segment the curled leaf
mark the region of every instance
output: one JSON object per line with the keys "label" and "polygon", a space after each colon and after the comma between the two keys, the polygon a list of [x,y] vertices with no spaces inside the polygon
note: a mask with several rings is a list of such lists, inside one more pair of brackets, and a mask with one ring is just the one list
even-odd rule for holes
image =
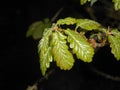
{"label": "curled leaf", "polygon": [[38,51],[40,59],[40,68],[43,76],[44,75],[45,75],[47,68],[51,67],[50,66],[50,61],[51,63],[53,59],[52,56],[51,47],[49,45],[49,38],[52,32],[52,30],[50,29],[46,30],[45,29],[43,37],[40,41],[38,45]]}

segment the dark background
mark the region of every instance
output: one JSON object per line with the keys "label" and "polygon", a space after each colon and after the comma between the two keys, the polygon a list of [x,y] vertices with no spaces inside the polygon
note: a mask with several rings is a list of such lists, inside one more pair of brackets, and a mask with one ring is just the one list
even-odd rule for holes
{"label": "dark background", "polygon": [[[0,52],[1,50],[0,59],[0,90],[24,90],[26,89],[28,85],[32,85],[35,82],[42,77],[39,67],[39,60],[37,51],[37,47],[38,41],[33,40],[32,37],[28,38],[25,37],[27,31],[30,24],[38,20],[42,20],[47,17],[52,18],[57,11],[62,7],[64,7],[64,9],[62,12],[58,17],[59,18],[63,18],[69,16],[74,16],[79,17],[79,13],[80,14],[86,18],[90,18],[89,14],[88,13],[84,11],[84,7],[80,7],[78,2],[70,0],[39,0],[39,2],[35,1],[21,2],[23,1],[7,2],[2,2],[0,5]],[[88,64],[83,63],[82,61],[76,60],[76,62],[72,70],[68,71],[62,71],[57,68],[55,69],[54,73],[49,76],[48,80],[43,80],[43,81],[39,83],[39,89],[42,90],[86,90],[90,89],[95,90],[120,90],[120,82],[118,81],[114,81],[101,76],[95,73],[90,70]],[[103,48],[95,55],[94,60],[92,64],[93,65],[100,70],[107,73],[111,75],[119,76],[120,64],[119,62],[115,60],[114,56],[110,53],[110,48],[106,47],[104,48]],[[105,12],[101,10],[102,15],[101,16],[98,12],[98,21],[102,21],[104,18],[103,13]],[[98,3],[96,6],[99,5]]]}

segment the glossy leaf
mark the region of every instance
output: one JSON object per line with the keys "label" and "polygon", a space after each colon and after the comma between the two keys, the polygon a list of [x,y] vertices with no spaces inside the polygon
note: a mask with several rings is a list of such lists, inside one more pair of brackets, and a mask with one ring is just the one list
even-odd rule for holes
{"label": "glossy leaf", "polygon": [[100,24],[99,23],[92,20],[86,19],[78,19],[77,22],[76,29],[79,27],[86,30],[94,30],[100,28]]}
{"label": "glossy leaf", "polygon": [[114,2],[114,6],[115,10],[119,10],[120,8],[120,0],[111,0]]}
{"label": "glossy leaf", "polygon": [[72,25],[76,23],[76,19],[71,17],[68,17],[64,19],[59,19],[57,22],[58,25],[64,25],[64,24],[68,25]]}
{"label": "glossy leaf", "polygon": [[57,66],[61,68],[60,69],[66,70],[70,70],[72,67],[74,63],[74,59],[71,53],[69,52],[68,47],[66,44],[66,39],[67,37],[63,35],[63,34],[59,32],[55,32],[54,34],[53,32],[52,38],[51,45],[53,48],[52,47],[52,52],[54,57],[54,61],[56,61]]}
{"label": "glossy leaf", "polygon": [[86,39],[76,32],[68,29],[69,30],[65,30],[65,32],[68,36],[68,41],[70,44],[70,48],[72,48],[72,52],[75,54],[76,54],[77,58],[80,59],[85,62],[91,62],[92,60],[92,58],[94,54],[94,50],[90,44],[86,41]]}
{"label": "glossy leaf", "polygon": [[47,68],[51,67],[50,66],[50,62],[54,61],[53,60],[52,54],[51,51],[51,47],[47,47],[45,52],[43,52],[45,51],[41,52],[40,57],[40,68],[42,72],[42,75],[45,75]]}
{"label": "glossy leaf", "polygon": [[52,33],[52,30],[50,29],[48,29],[44,31],[44,33],[43,37],[40,41],[38,45],[38,51],[40,59],[40,68],[43,76],[44,75],[45,75],[47,68],[51,67],[50,66],[50,61],[51,63],[53,58],[52,57],[51,47],[49,45],[49,38]]}
{"label": "glossy leaf", "polygon": [[117,36],[112,35],[114,36],[110,35],[108,37],[108,42],[110,43],[111,51],[114,55],[117,60],[120,60],[120,38],[117,34]]}

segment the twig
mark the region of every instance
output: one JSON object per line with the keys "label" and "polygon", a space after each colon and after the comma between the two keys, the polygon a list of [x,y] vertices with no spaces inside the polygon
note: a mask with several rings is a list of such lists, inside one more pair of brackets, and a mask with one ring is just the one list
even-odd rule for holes
{"label": "twig", "polygon": [[63,7],[59,9],[53,17],[52,16],[51,22],[55,21],[56,19],[62,11],[63,9]]}
{"label": "twig", "polygon": [[100,71],[94,67],[93,66],[89,66],[89,69],[93,72],[94,72],[103,77],[107,79],[109,79],[115,81],[119,81],[120,83],[120,77],[118,76],[113,76],[109,74],[105,73],[101,71]]}
{"label": "twig", "polygon": [[38,90],[37,84],[35,83],[34,85],[30,86],[28,86],[26,90]]}
{"label": "twig", "polygon": [[54,69],[50,70],[49,70],[48,74],[47,72],[45,76],[37,80],[36,83],[40,83],[44,80],[47,80],[50,75],[54,72]]}
{"label": "twig", "polygon": [[54,69],[50,70],[48,73],[47,72],[45,76],[39,79],[32,85],[30,86],[29,84],[26,90],[38,90],[38,84],[42,82],[47,79],[48,79],[48,78],[54,71]]}

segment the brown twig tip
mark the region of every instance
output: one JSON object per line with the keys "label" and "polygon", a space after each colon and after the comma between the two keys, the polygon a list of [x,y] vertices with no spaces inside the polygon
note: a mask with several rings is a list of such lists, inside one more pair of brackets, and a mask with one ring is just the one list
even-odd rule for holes
{"label": "brown twig tip", "polygon": [[108,26],[108,30],[110,33],[110,26]]}
{"label": "brown twig tip", "polygon": [[111,31],[110,26],[108,26],[107,33],[107,35],[111,35],[112,34]]}
{"label": "brown twig tip", "polygon": [[59,29],[57,25],[56,25],[52,28],[56,31],[58,31],[58,29]]}

